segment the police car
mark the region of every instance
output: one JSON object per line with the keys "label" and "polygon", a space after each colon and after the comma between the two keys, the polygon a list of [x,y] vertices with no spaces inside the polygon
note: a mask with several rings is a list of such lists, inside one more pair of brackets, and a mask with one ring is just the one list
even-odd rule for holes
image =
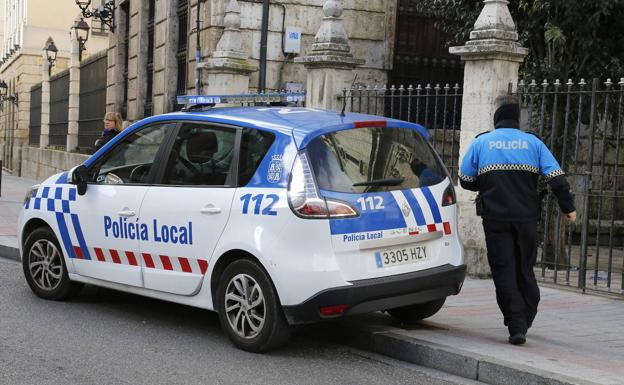
{"label": "police car", "polygon": [[[23,268],[27,282],[37,296],[57,301],[76,293],[84,283],[217,311],[222,325],[236,347],[259,353],[286,343],[292,325],[382,310],[408,324],[436,314],[448,296],[459,293],[465,276],[463,249],[457,234],[457,209],[453,185],[443,164],[428,141],[428,132],[420,125],[374,116],[295,107],[206,108],[206,103],[239,101],[233,97],[181,97],[181,101],[190,104],[185,111],[151,117],[131,125],[78,167],[49,178],[28,191],[18,223]],[[281,94],[279,100],[302,97]]]}

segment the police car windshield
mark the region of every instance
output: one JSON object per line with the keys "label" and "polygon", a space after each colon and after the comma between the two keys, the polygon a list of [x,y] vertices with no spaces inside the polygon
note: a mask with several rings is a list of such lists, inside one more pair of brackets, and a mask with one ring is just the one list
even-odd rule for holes
{"label": "police car windshield", "polygon": [[[306,149],[320,190],[352,193],[360,193],[409,189],[434,185],[446,179],[446,173],[424,137],[414,130],[402,128],[359,128],[335,132],[323,135],[313,140]],[[392,181],[386,184],[378,181]]]}

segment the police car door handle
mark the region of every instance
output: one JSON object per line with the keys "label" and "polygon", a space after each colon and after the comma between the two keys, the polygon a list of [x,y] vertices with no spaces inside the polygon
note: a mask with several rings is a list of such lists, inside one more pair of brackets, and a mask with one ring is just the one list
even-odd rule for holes
{"label": "police car door handle", "polygon": [[126,217],[132,217],[136,215],[135,211],[127,209],[124,209],[118,213],[119,216]]}
{"label": "police car door handle", "polygon": [[221,213],[221,209],[211,205],[206,207],[205,207],[200,210],[200,213],[205,214],[217,214]]}

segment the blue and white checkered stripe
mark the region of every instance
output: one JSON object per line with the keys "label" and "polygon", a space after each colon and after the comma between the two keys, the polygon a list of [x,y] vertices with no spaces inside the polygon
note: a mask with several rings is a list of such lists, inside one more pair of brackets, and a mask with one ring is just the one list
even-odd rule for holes
{"label": "blue and white checkered stripe", "polygon": [[[45,186],[34,192],[30,199],[26,204],[25,209],[29,209],[47,211],[55,215],[60,233],[62,242],[70,258],[78,258],[74,250],[72,238],[76,240],[82,250],[84,259],[91,259],[81,227],[79,219],[77,214],[71,212],[71,202],[75,202],[77,198],[77,191],[74,186],[63,185]],[[69,232],[68,222],[72,222],[73,234]]]}
{"label": "blue and white checkered stripe", "polygon": [[45,186],[34,192],[30,199],[26,204],[25,209],[43,210],[51,212],[68,214],[71,213],[69,203],[76,200],[76,188],[72,186],[71,187],[63,186]]}

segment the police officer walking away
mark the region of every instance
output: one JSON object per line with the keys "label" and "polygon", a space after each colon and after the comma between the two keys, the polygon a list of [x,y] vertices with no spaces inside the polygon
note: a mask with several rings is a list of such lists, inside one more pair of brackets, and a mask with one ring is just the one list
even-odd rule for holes
{"label": "police officer walking away", "polygon": [[488,259],[496,289],[496,297],[510,335],[509,342],[515,345],[525,344],[526,334],[536,316],[540,294],[533,270],[537,252],[537,225],[540,215],[540,197],[537,191],[538,177],[543,175],[557,198],[562,211],[570,221],[576,221],[576,213],[569,185],[560,166],[544,143],[536,135],[519,130],[520,107],[518,99],[513,96],[500,96],[495,102],[497,109],[494,116],[495,130],[478,135],[469,148],[461,164],[459,178],[463,189],[480,192],[477,198],[477,214],[482,216],[488,254]]}

